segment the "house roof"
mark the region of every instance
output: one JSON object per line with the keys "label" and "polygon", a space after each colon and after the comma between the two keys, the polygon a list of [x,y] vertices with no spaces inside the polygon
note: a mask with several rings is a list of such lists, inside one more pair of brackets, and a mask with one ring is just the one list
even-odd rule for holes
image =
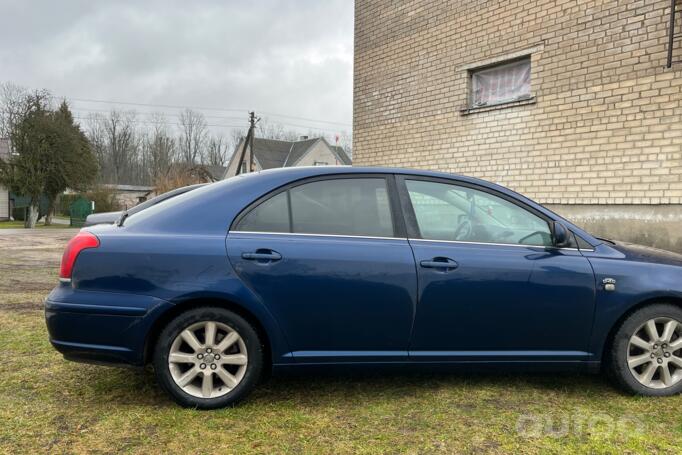
{"label": "house roof", "polygon": [[[323,138],[314,138],[295,141],[290,141],[256,138],[254,138],[254,157],[262,169],[269,169],[295,166],[298,161],[319,141],[323,141],[337,157],[340,163],[346,165],[351,165],[351,160],[344,150],[340,147],[336,146],[332,146]],[[231,159],[239,159],[240,151],[243,145],[243,138],[238,145]]]}
{"label": "house roof", "polygon": [[338,158],[342,165],[349,165],[353,164],[351,159],[343,148],[339,146],[332,146],[330,145],[331,150],[333,151]]}
{"label": "house roof", "polygon": [[150,192],[156,189],[152,186],[138,185],[118,184],[104,184],[103,187],[110,189],[116,192]]}
{"label": "house roof", "polygon": [[225,166],[215,165],[205,165],[203,166],[209,175],[212,181],[217,181],[221,180],[227,168]]}
{"label": "house roof", "polygon": [[292,142],[288,141],[254,138],[254,156],[260,165],[262,169],[268,169],[282,167],[287,160],[287,158],[292,147]]}
{"label": "house roof", "polygon": [[293,142],[290,149],[289,155],[286,160],[284,164],[287,167],[294,166],[306,153],[320,138],[315,138]]}

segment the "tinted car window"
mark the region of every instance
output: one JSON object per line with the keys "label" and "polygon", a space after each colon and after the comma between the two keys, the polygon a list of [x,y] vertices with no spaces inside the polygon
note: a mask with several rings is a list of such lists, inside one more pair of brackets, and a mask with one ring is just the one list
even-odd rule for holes
{"label": "tinted car window", "polygon": [[286,192],[282,192],[268,199],[250,211],[247,215],[242,218],[237,227],[238,231],[267,232],[290,232],[288,201]]}
{"label": "tinted car window", "polygon": [[513,203],[489,193],[462,186],[427,181],[407,180],[406,183],[422,238],[434,240],[467,241],[471,242],[551,246],[552,242],[549,225],[544,219]]}
{"label": "tinted car window", "polygon": [[238,223],[236,230],[259,232],[287,232],[317,234],[393,237],[393,226],[385,178],[371,178],[349,179],[345,178],[316,181],[294,187],[268,199],[253,209]]}
{"label": "tinted car window", "polygon": [[293,233],[326,234],[389,237],[393,237],[393,227],[385,178],[364,178],[362,179],[341,179],[317,181],[295,187],[290,190]]}

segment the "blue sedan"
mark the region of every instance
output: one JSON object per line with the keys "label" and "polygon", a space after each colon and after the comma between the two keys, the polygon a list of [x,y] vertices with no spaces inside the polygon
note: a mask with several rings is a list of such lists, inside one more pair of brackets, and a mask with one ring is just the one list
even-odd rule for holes
{"label": "blue sedan", "polygon": [[69,242],[62,260],[59,284],[45,300],[45,313],[51,344],[69,360],[141,366],[152,363],[161,387],[180,405],[211,409],[233,404],[247,395],[267,372],[316,365],[395,365],[425,368],[440,365],[516,367],[609,372],[620,386],[633,393],[654,396],[671,395],[682,391],[682,255],[597,238],[538,204],[503,187],[472,178],[436,172],[379,168],[316,167],[282,169],[242,175],[183,194],[128,217],[123,223],[85,228]]}

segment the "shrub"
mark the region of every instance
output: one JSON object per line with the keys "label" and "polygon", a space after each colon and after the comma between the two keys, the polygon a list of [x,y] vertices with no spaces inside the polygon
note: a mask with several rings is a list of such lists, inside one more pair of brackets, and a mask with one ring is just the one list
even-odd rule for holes
{"label": "shrub", "polygon": [[80,194],[61,194],[58,201],[56,213],[66,217],[70,216],[70,208],[74,201],[80,197]]}
{"label": "shrub", "polygon": [[17,221],[25,221],[26,214],[27,208],[25,207],[19,207],[17,208],[13,208],[12,213],[12,217]]}
{"label": "shrub", "polygon": [[169,169],[165,174],[160,176],[155,179],[154,184],[157,194],[162,194],[174,189],[194,184],[210,182],[211,180],[210,176],[204,167],[200,166],[193,166],[185,164],[176,164]]}
{"label": "shrub", "polygon": [[95,202],[95,213],[118,211],[122,210],[121,205],[117,199],[115,194],[112,190],[102,187],[97,187],[86,194],[85,197],[90,200]]}

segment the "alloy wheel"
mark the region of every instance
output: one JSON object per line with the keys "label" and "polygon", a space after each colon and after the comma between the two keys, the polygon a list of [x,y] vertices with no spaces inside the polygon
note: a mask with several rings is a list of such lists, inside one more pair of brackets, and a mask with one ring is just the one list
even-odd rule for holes
{"label": "alloy wheel", "polygon": [[244,377],[248,363],[248,358],[246,346],[242,338],[237,331],[224,323],[213,321],[203,321],[191,325],[180,332],[175,338],[171,345],[168,357],[168,364],[171,375],[177,386],[190,395],[200,398],[215,398],[220,397],[228,393],[238,385]]}
{"label": "alloy wheel", "polygon": [[682,324],[677,320],[666,317],[660,317],[649,320],[640,326],[631,337],[628,344],[627,361],[630,372],[639,383],[647,387],[657,389],[664,389],[675,385],[682,380]]}

